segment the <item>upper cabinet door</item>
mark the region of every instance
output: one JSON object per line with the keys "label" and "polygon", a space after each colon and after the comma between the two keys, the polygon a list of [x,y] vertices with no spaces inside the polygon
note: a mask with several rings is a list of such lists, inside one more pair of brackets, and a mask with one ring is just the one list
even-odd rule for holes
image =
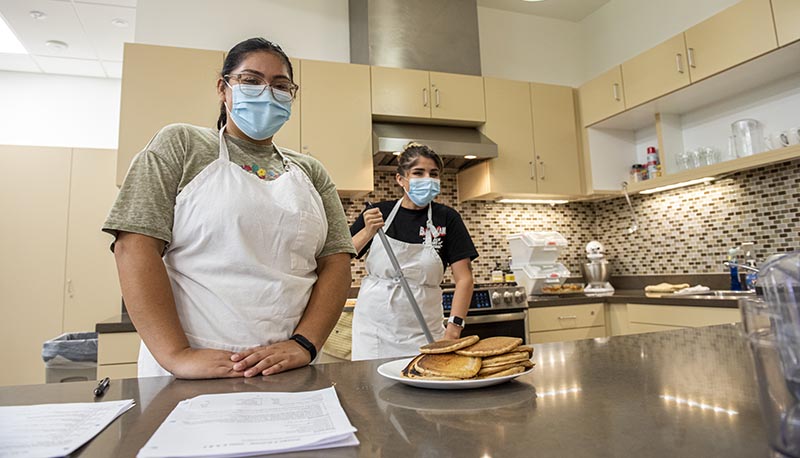
{"label": "upper cabinet door", "polygon": [[621,66],[616,66],[605,73],[584,84],[579,90],[579,95],[582,123],[585,126],[589,125],[618,113],[625,109],[625,102],[622,84]]}
{"label": "upper cabinet door", "polygon": [[301,84],[303,95],[301,104],[302,152],[311,155],[321,161],[342,194],[361,194],[373,190],[372,129],[370,110],[370,68],[364,65],[301,60]]}
{"label": "upper cabinet door", "polygon": [[624,80],[624,90],[626,106],[633,107],[690,84],[685,45],[684,34],[682,33],[622,64],[622,73]]}
{"label": "upper cabinet door", "polygon": [[538,194],[577,195],[582,193],[582,177],[579,161],[579,152],[575,111],[574,91],[571,87],[531,83],[531,98],[535,159],[537,171]]}
{"label": "upper cabinet door", "polygon": [[536,184],[533,166],[533,125],[531,116],[529,83],[491,78],[485,78],[486,103],[487,121],[480,129],[482,133],[498,144],[498,157],[489,161],[491,175],[489,179],[491,191],[496,194],[505,194],[512,193],[528,194],[536,192]]}
{"label": "upper cabinet door", "polygon": [[205,127],[214,127],[220,112],[220,102],[217,94],[216,83],[223,64],[224,52],[215,51],[126,43],[124,47],[123,68],[121,88],[120,123],[116,184],[121,185],[133,157],[145,147],[150,139],[164,126],[173,123],[187,123]]}
{"label": "upper cabinet door", "polygon": [[[299,152],[301,147],[300,129],[301,107],[301,102],[300,102],[302,87],[292,104],[291,111],[291,115],[289,119],[274,136],[273,140],[276,145],[290,149]],[[293,70],[293,76],[295,84],[299,84],[300,80],[301,65],[299,59],[290,58]]]}
{"label": "upper cabinet door", "polygon": [[371,67],[372,114],[377,116],[404,117],[429,119],[431,115],[431,99],[429,73],[425,71],[382,67]]}
{"label": "upper cabinet door", "polygon": [[692,82],[695,82],[765,53],[776,48],[777,44],[770,0],[744,0],[690,28],[685,32],[689,69]]}
{"label": "upper cabinet door", "polygon": [[461,121],[482,122],[486,121],[483,81],[481,77],[446,73],[430,72],[430,88],[431,92],[432,118],[446,120]]}
{"label": "upper cabinet door", "polygon": [[779,45],[783,46],[798,40],[800,40],[800,1],[796,0],[772,0],[772,4],[777,35]]}

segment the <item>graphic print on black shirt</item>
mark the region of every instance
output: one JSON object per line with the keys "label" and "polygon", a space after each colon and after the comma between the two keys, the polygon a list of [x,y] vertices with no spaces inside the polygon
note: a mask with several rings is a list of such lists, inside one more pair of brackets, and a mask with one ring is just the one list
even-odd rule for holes
{"label": "graphic print on black shirt", "polygon": [[[432,221],[440,235],[433,240],[433,246],[442,260],[444,267],[465,258],[474,259],[478,257],[474,244],[464,223],[457,211],[447,206],[432,202]],[[419,210],[412,210],[400,207],[391,225],[386,230],[386,234],[391,238],[408,243],[420,244],[424,242],[427,230],[427,208]],[[382,201],[376,205],[385,221],[398,201]],[[350,228],[351,237],[364,228],[363,212]],[[361,258],[371,247],[372,239],[357,256]]]}

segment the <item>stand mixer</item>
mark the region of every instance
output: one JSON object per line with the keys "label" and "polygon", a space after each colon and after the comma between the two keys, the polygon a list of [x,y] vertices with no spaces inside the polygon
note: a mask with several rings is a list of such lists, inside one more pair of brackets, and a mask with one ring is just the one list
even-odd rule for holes
{"label": "stand mixer", "polygon": [[584,277],[587,283],[584,292],[587,296],[606,296],[613,295],[614,289],[609,282],[610,272],[608,262],[605,258],[603,245],[597,241],[590,241],[586,247],[586,251],[589,262],[583,265]]}

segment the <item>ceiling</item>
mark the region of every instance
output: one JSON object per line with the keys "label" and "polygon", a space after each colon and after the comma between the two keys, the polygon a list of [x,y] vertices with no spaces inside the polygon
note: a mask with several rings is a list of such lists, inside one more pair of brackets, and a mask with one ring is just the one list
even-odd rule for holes
{"label": "ceiling", "polygon": [[[30,54],[18,54],[0,53],[0,70],[115,78],[120,78],[122,69],[123,42],[134,42],[136,0],[0,0],[0,13]],[[66,49],[46,45],[51,40],[67,43]],[[38,19],[32,16],[32,10],[45,14]]]}
{"label": "ceiling", "polygon": [[551,0],[535,1],[513,0],[477,0],[478,6],[503,10],[576,22],[580,21],[610,1],[611,0]]}

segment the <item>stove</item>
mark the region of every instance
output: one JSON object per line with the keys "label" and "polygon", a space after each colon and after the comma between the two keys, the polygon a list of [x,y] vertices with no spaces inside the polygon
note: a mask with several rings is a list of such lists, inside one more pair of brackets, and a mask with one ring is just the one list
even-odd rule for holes
{"label": "stove", "polygon": [[[527,300],[526,291],[523,286],[517,286],[516,283],[487,283],[483,284],[474,284],[472,299],[469,309],[470,314],[476,311],[507,311],[510,309],[527,309]],[[455,290],[455,285],[450,284],[446,284],[442,286],[443,292],[443,307],[446,313],[450,311]]]}
{"label": "stove", "polygon": [[[527,307],[528,309],[526,288],[515,283],[487,283],[485,284],[475,284],[466,320],[467,324],[461,336],[465,336],[474,334],[482,338],[494,336],[509,336],[522,338],[524,342],[528,342]],[[450,284],[442,285],[443,293],[443,306],[445,316],[449,316],[456,285]]]}

